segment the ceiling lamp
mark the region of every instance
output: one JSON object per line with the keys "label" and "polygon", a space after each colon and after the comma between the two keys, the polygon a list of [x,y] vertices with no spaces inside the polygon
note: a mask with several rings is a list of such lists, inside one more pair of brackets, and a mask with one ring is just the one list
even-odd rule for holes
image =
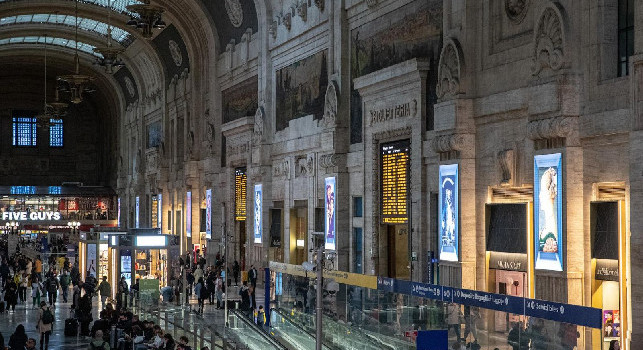
{"label": "ceiling lamp", "polygon": [[58,80],[66,83],[67,87],[66,91],[68,91],[70,95],[70,102],[77,104],[83,101],[83,93],[91,91],[89,85],[94,79],[93,77],[86,75],[80,74],[79,68],[78,41],[78,0],[76,0],[75,15],[76,24],[75,31],[75,74],[65,75],[57,77]]}
{"label": "ceiling lamp", "polygon": [[36,123],[38,127],[49,127],[51,119],[59,119],[63,117],[66,113],[68,104],[64,103],[58,101],[58,91],[56,88],[56,102],[49,104],[47,102],[47,36],[44,36],[44,104],[43,113],[36,115]]}
{"label": "ceiling lamp", "polygon": [[112,37],[111,14],[111,0],[110,0],[107,7],[108,17],[108,21],[107,22],[108,26],[107,31],[107,41],[106,46],[102,47],[98,47],[93,50],[94,52],[102,55],[102,58],[97,58],[96,63],[104,68],[107,74],[113,74],[116,69],[124,66],[122,59],[118,57],[124,50],[123,48],[117,47],[112,46]]}
{"label": "ceiling lamp", "polygon": [[144,38],[151,38],[153,34],[152,29],[164,29],[166,25],[162,18],[162,14],[164,10],[162,7],[150,4],[150,0],[144,0],[143,3],[139,4],[130,5],[126,7],[128,11],[138,14],[139,18],[132,16],[131,19],[126,24],[130,26],[141,30]]}

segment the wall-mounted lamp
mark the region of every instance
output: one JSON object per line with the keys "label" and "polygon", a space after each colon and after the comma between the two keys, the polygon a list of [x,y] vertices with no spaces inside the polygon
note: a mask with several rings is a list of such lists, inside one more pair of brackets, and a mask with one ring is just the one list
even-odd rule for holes
{"label": "wall-mounted lamp", "polygon": [[303,248],[304,246],[304,240],[302,239],[297,239],[296,244],[297,248]]}

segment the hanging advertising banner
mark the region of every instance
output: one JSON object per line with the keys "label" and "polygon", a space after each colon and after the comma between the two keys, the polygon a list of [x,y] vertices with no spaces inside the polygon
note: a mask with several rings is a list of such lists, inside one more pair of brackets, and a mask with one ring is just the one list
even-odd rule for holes
{"label": "hanging advertising banner", "polygon": [[119,228],[121,225],[121,200],[119,197],[117,200],[117,224]]}
{"label": "hanging advertising banner", "polygon": [[157,225],[156,227],[161,229],[162,232],[162,194],[158,194],[157,199],[157,214],[158,212],[157,219]]}
{"label": "hanging advertising banner", "polygon": [[456,163],[451,165],[440,165],[439,170],[440,189],[439,192],[439,220],[438,227],[440,236],[439,243],[439,248],[440,252],[439,256],[440,260],[457,262],[459,254],[459,189],[458,166]]}
{"label": "hanging advertising banner", "polygon": [[192,196],[191,191],[188,191],[186,195],[186,234],[187,238],[192,236]]}
{"label": "hanging advertising banner", "polygon": [[261,244],[262,242],[262,184],[257,184],[254,188],[254,244]]}
{"label": "hanging advertising banner", "polygon": [[139,228],[141,226],[139,226],[140,204],[140,198],[137,196],[135,199],[135,228]]}
{"label": "hanging advertising banner", "polygon": [[329,177],[325,179],[325,249],[332,250],[336,250],[336,207],[335,203],[336,193],[336,177]]}
{"label": "hanging advertising banner", "polygon": [[87,275],[85,276],[93,275],[91,276],[96,277],[96,266],[97,249],[96,244],[87,244],[86,264],[87,270]]}
{"label": "hanging advertising banner", "polygon": [[205,218],[206,224],[206,239],[211,239],[212,237],[212,191],[213,190],[210,189],[206,190],[206,220]]}
{"label": "hanging advertising banner", "polygon": [[538,155],[534,157],[534,221],[535,243],[535,268],[543,270],[563,271],[562,240],[562,157],[560,153],[545,155]]}

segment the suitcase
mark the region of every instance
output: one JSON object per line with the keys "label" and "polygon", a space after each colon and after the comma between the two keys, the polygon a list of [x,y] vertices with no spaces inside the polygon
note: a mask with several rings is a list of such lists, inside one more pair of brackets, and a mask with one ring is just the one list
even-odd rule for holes
{"label": "suitcase", "polygon": [[64,333],[65,336],[77,336],[78,332],[78,323],[76,319],[72,318],[65,320],[65,324]]}

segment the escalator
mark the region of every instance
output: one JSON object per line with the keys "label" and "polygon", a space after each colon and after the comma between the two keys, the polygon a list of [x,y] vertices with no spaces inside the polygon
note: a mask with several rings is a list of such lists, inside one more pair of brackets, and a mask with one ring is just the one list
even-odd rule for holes
{"label": "escalator", "polygon": [[235,348],[250,349],[273,350],[287,350],[292,348],[284,346],[270,336],[250,320],[238,310],[230,310],[228,317],[229,327],[227,327],[225,336],[239,345]]}
{"label": "escalator", "polygon": [[[289,317],[279,310],[273,309],[271,310],[270,335],[272,336],[278,341],[289,349],[293,350],[310,349],[315,349],[316,343],[316,339],[313,334],[314,330],[312,332],[296,323]],[[322,350],[339,350],[340,348],[328,345],[324,342],[322,345]]]}
{"label": "escalator", "polygon": [[[334,345],[336,348],[344,350],[362,349],[371,350],[392,350],[415,349],[415,345],[407,340],[383,335],[343,323],[337,322],[326,316],[323,316],[324,341]],[[315,316],[297,311],[293,310],[289,314],[292,320],[306,329],[315,329]],[[285,309],[280,312],[286,313]]]}

